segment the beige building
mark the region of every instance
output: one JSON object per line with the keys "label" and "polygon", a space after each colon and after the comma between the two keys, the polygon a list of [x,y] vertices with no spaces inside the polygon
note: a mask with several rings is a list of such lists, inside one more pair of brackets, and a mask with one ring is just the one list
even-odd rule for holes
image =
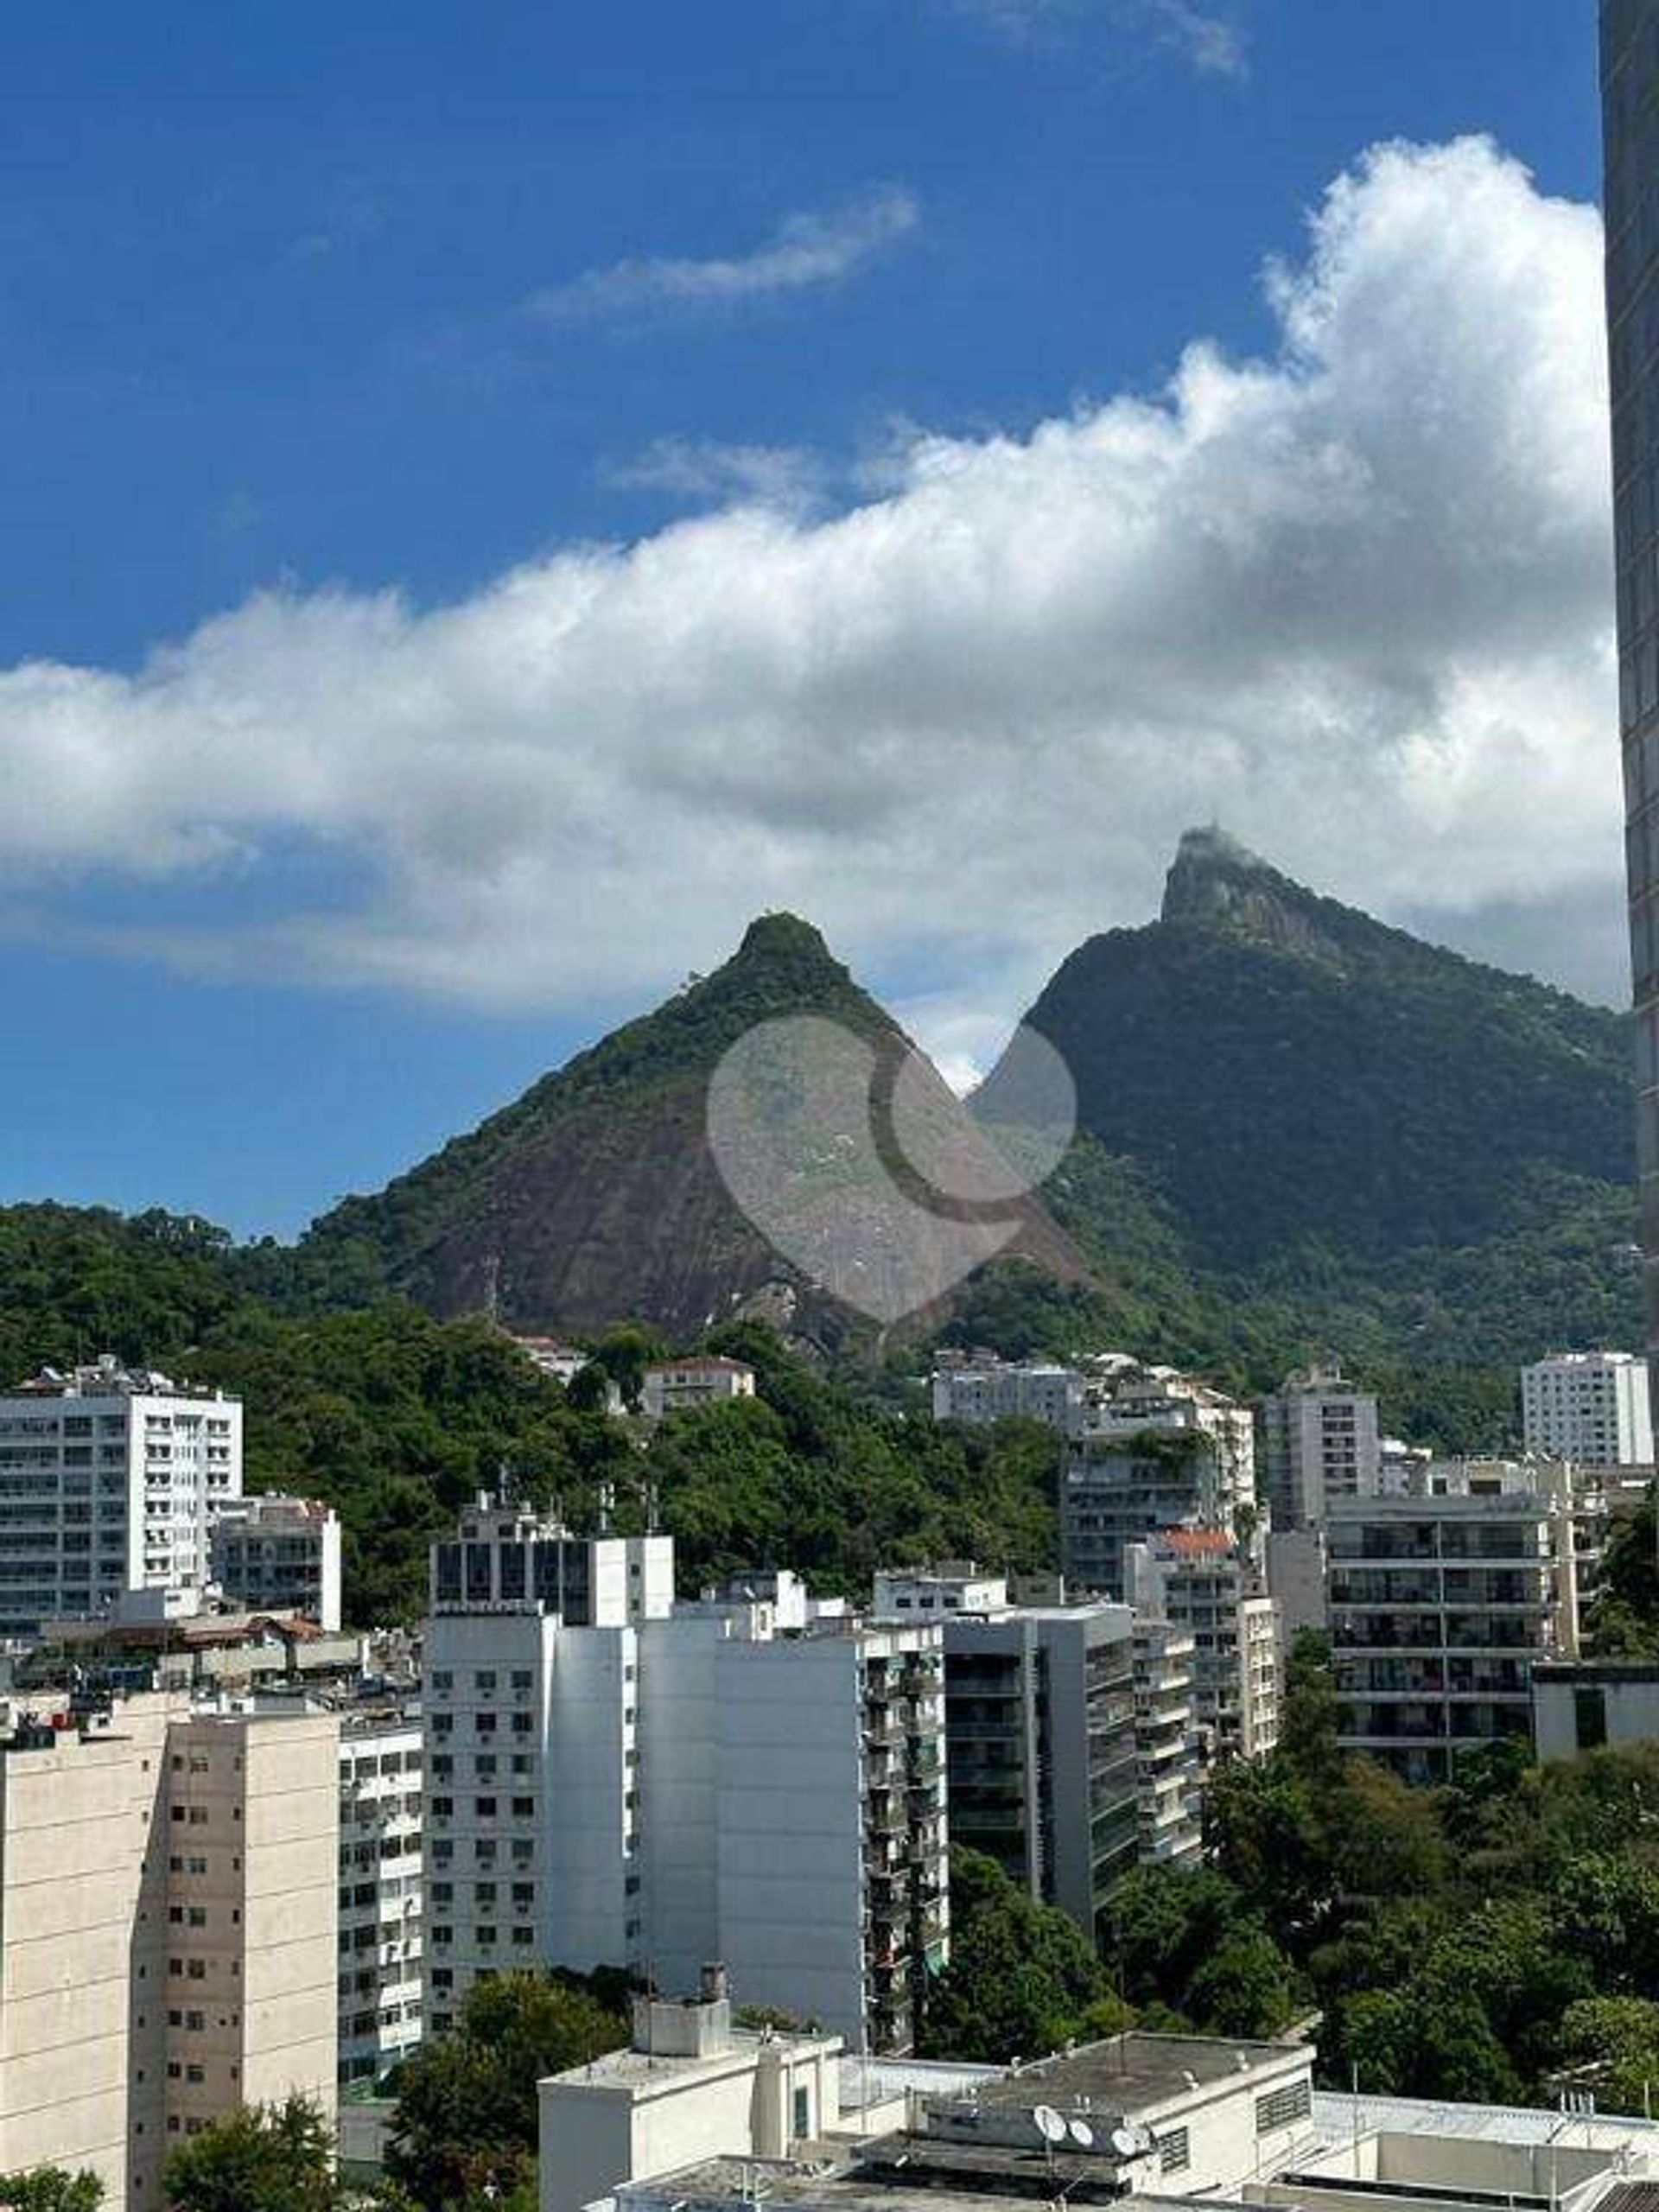
{"label": "beige building", "polygon": [[235,2106],[302,2092],[333,2113],[335,2070],[335,1880],[338,1725],[333,1716],[194,1713],[184,1700],[137,1696],[93,1722],[22,1725],[0,1751],[0,2171],[48,2164],[96,2171],[112,2208],[160,2206],[160,2170],[175,2145]]}

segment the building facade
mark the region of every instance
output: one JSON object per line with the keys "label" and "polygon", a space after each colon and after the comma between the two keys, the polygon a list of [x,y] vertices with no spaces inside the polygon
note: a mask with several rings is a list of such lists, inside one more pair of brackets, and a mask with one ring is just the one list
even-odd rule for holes
{"label": "building facade", "polygon": [[1167,1620],[1137,1614],[1134,1624],[1134,1651],[1139,1858],[1143,1865],[1193,1865],[1200,1855],[1200,1745],[1194,1686],[1196,1646],[1191,1630]]}
{"label": "building facade", "polygon": [[1649,1466],[1654,1459],[1647,1360],[1626,1352],[1600,1351],[1554,1354],[1520,1370],[1524,1443],[1529,1453],[1571,1461],[1582,1467]]}
{"label": "building facade", "polygon": [[1338,1368],[1315,1368],[1290,1375],[1279,1391],[1262,1401],[1263,1485],[1275,1530],[1298,1529],[1323,1521],[1328,1499],[1376,1494],[1380,1485],[1381,1444],[1376,1397],[1347,1384]]}
{"label": "building facade", "polygon": [[514,1503],[481,1500],[462,1516],[456,1537],[434,1545],[423,1698],[425,1805],[423,1937],[428,2027],[442,2033],[479,1975],[534,1964],[641,1968],[645,1959],[639,1772],[640,1626],[672,1605],[673,1550],[670,1538],[580,1538]]}
{"label": "building facade", "polygon": [[336,2064],[334,1983],[337,1722],[321,1713],[252,1716],[194,1711],[187,1700],[144,1695],[73,1725],[21,1727],[0,1751],[0,2171],[46,2164],[96,2171],[112,2205],[161,2207],[160,2169],[175,2146],[240,2105],[304,2094],[333,2115]]}
{"label": "building facade", "polygon": [[1048,1362],[976,1358],[937,1365],[931,1377],[931,1400],[933,1420],[984,1427],[1008,1418],[1025,1418],[1041,1421],[1064,1434],[1079,1421],[1084,1394],[1084,1379],[1080,1372]]}
{"label": "building facade", "polygon": [[342,1725],[339,1762],[340,1800],[338,1920],[339,2075],[341,2084],[379,2081],[422,2041],[423,1999],[423,1744],[419,1721],[391,1713],[349,1717]]}
{"label": "building facade", "polygon": [[1600,65],[1604,129],[1604,215],[1613,476],[1620,729],[1626,824],[1626,859],[1636,1027],[1638,1170],[1641,1185],[1641,1240],[1646,1258],[1650,1355],[1659,1349],[1659,0],[1601,0]]}
{"label": "building facade", "polygon": [[1471,1745],[1531,1736],[1533,1666],[1537,1661],[1577,1655],[1578,1598],[1574,1516],[1567,1470],[1531,1467],[1458,1474],[1449,1462],[1441,1491],[1422,1497],[1340,1502],[1332,1507],[1329,1527],[1329,1617],[1339,1728],[1344,1743],[1388,1764],[1410,1782],[1437,1783],[1451,1779],[1457,1752]]}
{"label": "building facade", "polygon": [[934,1611],[944,1619],[946,1755],[952,1840],[991,1855],[1032,1897],[1060,1906],[1093,1938],[1106,1900],[1137,1863],[1139,1811],[1134,1624],[1128,1607],[1105,1604],[1010,1607],[1003,1582],[964,1570],[954,1588],[946,1572],[878,1577],[874,1611],[879,1619]]}
{"label": "building facade", "polygon": [[1259,1573],[1249,1556],[1222,1530],[1201,1528],[1166,1529],[1128,1548],[1127,1578],[1130,1599],[1137,1611],[1188,1631],[1193,1641],[1193,1694],[1203,1764],[1207,1767],[1222,1758],[1257,1758],[1273,1751],[1279,1740],[1282,1681],[1279,1607],[1262,1589]]}
{"label": "building facade", "polygon": [[296,1612],[328,1632],[342,1626],[342,1541],[340,1520],[332,1509],[318,1501],[264,1493],[226,1501],[213,1522],[210,1535],[210,1578],[228,1600],[251,1611]]}
{"label": "building facade", "polygon": [[660,1418],[669,1414],[754,1396],[755,1370],[745,1363],[719,1355],[702,1355],[668,1361],[649,1366],[644,1371],[641,1390],[641,1411],[649,1417]]}
{"label": "building facade", "polygon": [[158,1374],[128,1370],[107,1357],[65,1374],[48,1370],[0,1397],[0,1635],[30,1636],[48,1621],[111,1612],[130,1592],[148,1590],[198,1595],[209,1581],[211,1528],[223,1505],[241,1495],[242,1408],[233,1397],[192,1390]]}

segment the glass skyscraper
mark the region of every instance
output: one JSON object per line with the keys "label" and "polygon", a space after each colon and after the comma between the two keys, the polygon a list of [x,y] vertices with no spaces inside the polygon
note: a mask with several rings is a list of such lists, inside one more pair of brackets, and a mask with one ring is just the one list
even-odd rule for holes
{"label": "glass skyscraper", "polygon": [[1642,1198],[1642,1243],[1646,1257],[1650,1353],[1659,1344],[1659,0],[1602,0],[1600,16],[1607,315],[1610,342],[1620,713],[1626,824],[1626,853],[1639,1092],[1637,1148]]}

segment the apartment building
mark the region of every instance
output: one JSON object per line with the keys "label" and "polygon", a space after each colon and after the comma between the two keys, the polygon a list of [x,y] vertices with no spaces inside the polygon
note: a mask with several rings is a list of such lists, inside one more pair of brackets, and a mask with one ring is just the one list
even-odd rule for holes
{"label": "apartment building", "polygon": [[1142,1614],[1134,1616],[1133,1645],[1136,1758],[1138,1856],[1142,1864],[1195,1865],[1200,1852],[1200,1745],[1194,1687],[1196,1647],[1192,1631],[1173,1622]]}
{"label": "apartment building", "polygon": [[213,1520],[210,1535],[210,1578],[229,1601],[248,1610],[298,1613],[330,1633],[341,1626],[342,1543],[340,1522],[333,1510],[318,1501],[268,1493],[226,1501]]}
{"label": "apartment building", "polygon": [[954,1583],[946,1570],[878,1577],[874,1612],[877,1620],[931,1613],[944,1620],[945,1739],[951,1840],[988,1854],[1034,1898],[1061,1906],[1092,1938],[1108,1897],[1137,1864],[1140,1804],[1133,1618],[1126,1606],[1096,1603],[1035,1607],[1010,1606],[1005,1581],[963,1567]]}
{"label": "apartment building", "polygon": [[702,1961],[721,1959],[746,2003],[772,2005],[875,2051],[907,2050],[928,1980],[946,1961],[949,1928],[943,1630],[936,1624],[898,1624],[830,1615],[780,1631],[768,1603],[724,1600],[684,1606],[645,1628],[639,1743],[645,1814],[644,1896],[651,1956],[661,1987],[672,1993],[696,1989]]}
{"label": "apartment building", "polygon": [[717,1355],[703,1355],[671,1360],[648,1366],[644,1372],[641,1389],[641,1411],[650,1418],[660,1418],[669,1414],[754,1396],[755,1370],[745,1363]]}
{"label": "apartment building", "polygon": [[1130,1600],[1139,1612],[1188,1631],[1193,1641],[1193,1694],[1203,1762],[1206,1767],[1221,1758],[1255,1758],[1267,1755],[1278,1743],[1282,1685],[1279,1605],[1263,1592],[1255,1564],[1223,1529],[1194,1527],[1166,1529],[1128,1548],[1127,1580]]}
{"label": "apartment building", "polygon": [[339,2077],[341,2083],[378,2081],[420,2044],[423,2024],[423,1745],[420,1722],[395,1713],[349,1715],[342,1723],[340,1746],[340,1819],[338,1914]]}
{"label": "apartment building", "polygon": [[1337,1502],[1329,1520],[1329,1614],[1340,1729],[1345,1743],[1390,1764],[1409,1782],[1449,1780],[1459,1750],[1473,1744],[1530,1735],[1533,1662],[1577,1656],[1579,1603],[1575,1517],[1569,1470],[1548,1464],[1444,1463],[1428,1496]]}
{"label": "apartment building", "polygon": [[1039,1421],[1065,1434],[1080,1420],[1084,1394],[1084,1376],[1074,1370],[1047,1361],[1009,1361],[983,1357],[939,1363],[930,1376],[932,1419],[980,1427],[1015,1417]]}
{"label": "apartment building", "polygon": [[1581,1467],[1651,1466],[1654,1457],[1647,1360],[1617,1350],[1556,1353],[1522,1369],[1521,1383],[1524,1443],[1529,1453],[1572,1461]]}
{"label": "apartment building", "polygon": [[335,2089],[334,1975],[337,1725],[332,1716],[301,1712],[278,1716],[195,1712],[184,1699],[144,1695],[93,1716],[20,1725],[0,1749],[0,2171],[49,2164],[97,2172],[113,2206],[161,2206],[160,2170],[175,2145],[239,2105],[303,2093],[332,2114]]}
{"label": "apartment building", "polygon": [[434,1545],[422,1704],[426,1787],[424,1944],[429,2026],[446,2031],[466,1990],[481,1974],[544,1962],[588,1971],[602,1965],[642,1967],[645,1960],[639,1768],[641,1626],[671,1610],[674,1581],[671,1538],[580,1538],[511,1501],[480,1500],[461,1517],[457,1536]]}
{"label": "apartment building", "polygon": [[241,1494],[243,1409],[232,1396],[193,1390],[157,1373],[129,1370],[108,1357],[63,1374],[48,1369],[0,1396],[0,1636],[33,1636],[46,1621],[108,1612],[130,1591],[200,1592],[211,1577],[211,1526],[223,1505]]}
{"label": "apartment building", "polygon": [[1329,1498],[1376,1495],[1381,1485],[1382,1445],[1376,1398],[1348,1384],[1338,1368],[1317,1366],[1291,1373],[1277,1393],[1262,1400],[1263,1485],[1274,1529],[1294,1530],[1322,1522]]}

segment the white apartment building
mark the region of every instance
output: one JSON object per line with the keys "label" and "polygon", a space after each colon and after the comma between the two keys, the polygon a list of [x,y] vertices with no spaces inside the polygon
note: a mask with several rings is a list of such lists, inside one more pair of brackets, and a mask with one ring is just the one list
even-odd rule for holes
{"label": "white apartment building", "polygon": [[0,1397],[0,1635],[33,1636],[45,1621],[107,1612],[127,1592],[147,1589],[199,1593],[210,1580],[210,1528],[224,1503],[241,1495],[243,1408],[233,1396],[192,1390],[158,1374],[128,1370],[107,1357],[63,1375],[49,1369]]}
{"label": "white apartment building", "polygon": [[1194,1686],[1196,1649],[1192,1631],[1170,1621],[1143,1614],[1134,1616],[1134,1670],[1137,1777],[1138,1856],[1142,1864],[1196,1865],[1200,1853],[1200,1745]]}
{"label": "white apartment building", "polygon": [[764,1590],[674,1608],[671,1539],[576,1538],[515,1508],[482,1504],[465,1516],[458,1539],[435,1546],[423,1713],[427,1764],[426,1910],[427,2024],[441,2033],[480,1974],[534,1964],[645,1969],[671,1994],[694,1989],[705,1961],[723,1960],[747,2002],[774,2005],[880,2049],[908,2044],[920,1986],[944,1961],[946,1931],[943,1662],[939,1628],[880,1626],[811,1609],[793,1577],[754,1577]]}
{"label": "white apartment building", "polygon": [[1329,1614],[1340,1730],[1344,1742],[1390,1764],[1408,1781],[1436,1783],[1450,1779],[1457,1751],[1471,1744],[1530,1735],[1531,1671],[1536,1660],[1575,1657],[1578,1649],[1577,1528],[1569,1471],[1557,1465],[1440,1462],[1429,1496],[1337,1502],[1329,1520]]}
{"label": "white apartment building", "polygon": [[1137,1611],[1185,1630],[1193,1637],[1193,1693],[1205,1765],[1222,1758],[1257,1758],[1274,1750],[1279,1738],[1283,1670],[1278,1603],[1262,1592],[1257,1569],[1224,1530],[1197,1527],[1166,1529],[1128,1548],[1128,1593]]}
{"label": "white apartment building", "polygon": [[97,2172],[112,2207],[161,2207],[160,2169],[178,2143],[240,2105],[304,2094],[331,2117],[336,2089],[334,1973],[337,1724],[329,1714],[247,1715],[193,1711],[188,1700],[146,1695],[73,1726],[19,1728],[0,1749],[0,2171],[47,2164]]}
{"label": "white apartment building", "polygon": [[342,1542],[340,1522],[333,1510],[318,1501],[267,1493],[226,1501],[213,1521],[210,1535],[210,1578],[228,1600],[251,1611],[296,1612],[330,1633],[341,1627]]}
{"label": "white apartment building", "polygon": [[984,1357],[939,1363],[931,1376],[931,1402],[933,1420],[986,1427],[1002,1420],[1019,1417],[1039,1421],[1064,1433],[1070,1432],[1081,1416],[1084,1391],[1084,1377],[1077,1371],[1053,1363],[1032,1360],[1014,1362]]}
{"label": "white apartment building", "polygon": [[1375,1495],[1381,1485],[1381,1447],[1376,1398],[1345,1382],[1338,1367],[1316,1367],[1290,1374],[1278,1392],[1262,1401],[1264,1489],[1275,1529],[1292,1530],[1322,1522],[1330,1498]]}
{"label": "white apartment building", "polygon": [[909,2048],[920,1994],[948,1955],[948,1891],[943,1630],[937,1624],[867,1624],[855,1617],[822,1618],[779,1633],[768,1605],[721,1601],[682,1607],[644,1630],[639,1750],[645,1821],[644,1891],[650,1958],[664,1991],[696,1989],[702,1961],[721,1959],[746,2003],[770,2005],[879,2051]]}
{"label": "white apartment building", "polygon": [[468,1986],[481,1974],[537,1964],[643,1967],[645,1959],[639,1767],[640,1628],[672,1605],[673,1546],[670,1538],[581,1538],[518,1506],[483,1500],[462,1516],[457,1536],[434,1545],[423,1698],[426,1799],[424,1941],[429,2028],[444,2032]]}
{"label": "white apartment building", "polygon": [[641,1390],[641,1411],[650,1418],[660,1418],[668,1414],[754,1396],[755,1372],[747,1363],[718,1355],[702,1355],[675,1359],[648,1366],[644,1371]]}
{"label": "white apartment building", "polygon": [[944,1621],[946,1752],[952,1840],[988,1853],[1035,1899],[1059,1905],[1093,1938],[1106,1900],[1137,1863],[1140,1807],[1135,1656],[1129,1608],[1100,1602],[1035,1607],[1008,1605],[1006,1582],[963,1565],[953,1576],[949,1568],[877,1576],[874,1618],[936,1618]]}
{"label": "white apartment building", "polygon": [[1647,1360],[1634,1354],[1616,1351],[1556,1353],[1522,1369],[1521,1378],[1524,1442],[1528,1452],[1574,1462],[1582,1466],[1652,1465],[1654,1456]]}
{"label": "white apartment building", "polygon": [[339,2077],[341,2083],[378,2081],[423,2040],[423,1745],[420,1721],[394,1713],[350,1715],[342,1722],[339,1759],[340,1799],[338,1920]]}

